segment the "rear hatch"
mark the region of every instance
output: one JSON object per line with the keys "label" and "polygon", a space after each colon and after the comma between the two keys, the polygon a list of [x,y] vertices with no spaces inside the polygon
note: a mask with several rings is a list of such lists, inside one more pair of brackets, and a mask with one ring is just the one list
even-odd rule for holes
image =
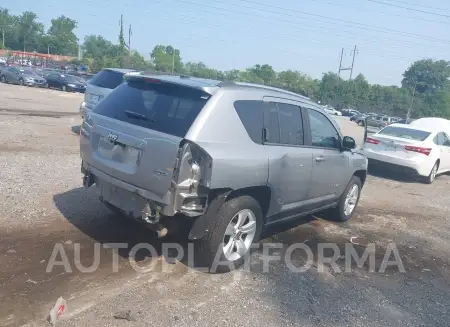
{"label": "rear hatch", "polygon": [[411,159],[417,156],[422,156],[430,149],[424,145],[424,141],[432,134],[426,131],[396,126],[388,126],[377,133],[367,137],[366,143],[364,145],[364,149],[370,149],[378,153],[407,159]]}
{"label": "rear hatch", "polygon": [[167,83],[152,79],[139,78],[122,84],[96,106],[92,113],[84,121],[81,129],[80,150],[83,161],[95,168],[117,179],[149,191],[158,197],[153,199],[161,202],[170,187],[175,162],[180,143],[210,96],[201,90],[171,83]]}
{"label": "rear hatch", "polygon": [[87,109],[91,110],[104,98],[109,94],[118,86],[123,82],[124,73],[108,69],[103,69],[92,78],[88,82],[86,86],[85,99]]}

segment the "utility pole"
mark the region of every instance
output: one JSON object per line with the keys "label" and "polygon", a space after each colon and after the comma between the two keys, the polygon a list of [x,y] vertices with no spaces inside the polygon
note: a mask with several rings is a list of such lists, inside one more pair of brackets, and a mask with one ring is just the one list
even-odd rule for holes
{"label": "utility pole", "polygon": [[172,75],[174,72],[175,57],[175,48],[173,48],[172,59]]}
{"label": "utility pole", "polygon": [[356,44],[353,51],[352,50],[353,54],[352,63],[350,75],[350,81],[352,78],[353,70],[354,66],[355,58],[356,55],[358,50],[357,49]]}
{"label": "utility pole", "polygon": [[411,102],[407,112],[407,118],[406,116],[407,122],[405,123],[408,123],[408,121],[410,118],[410,116],[414,100],[416,89],[417,81],[415,81],[414,88],[412,94]]}
{"label": "utility pole", "polygon": [[132,32],[131,25],[130,23],[129,28],[128,43],[129,55],[130,61],[131,59],[131,40]]}
{"label": "utility pole", "polygon": [[349,67],[343,68],[342,65],[342,61],[344,50],[344,48],[342,48],[341,55],[340,63],[338,73],[339,78],[340,76],[340,72],[349,70],[350,72],[350,80],[352,79],[355,57],[358,52],[356,45],[355,45],[354,49],[351,51],[352,55],[352,65]]}
{"label": "utility pole", "polygon": [[344,48],[342,48],[340,57],[340,61],[338,73],[338,77],[340,77],[340,73],[342,69],[342,61],[344,52]]}

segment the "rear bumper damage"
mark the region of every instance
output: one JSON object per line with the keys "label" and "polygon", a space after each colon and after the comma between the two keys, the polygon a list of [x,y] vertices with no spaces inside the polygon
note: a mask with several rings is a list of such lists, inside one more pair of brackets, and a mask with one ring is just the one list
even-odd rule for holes
{"label": "rear bumper damage", "polygon": [[101,200],[108,203],[121,210],[128,215],[134,218],[141,219],[149,223],[157,223],[160,216],[173,216],[179,213],[189,217],[196,217],[205,213],[207,206],[208,191],[200,187],[196,193],[189,193],[189,187],[172,183],[171,187],[165,195],[161,197],[149,191],[140,188],[117,179],[98,170],[82,162],[81,171],[83,174],[83,186],[90,187],[95,184]]}

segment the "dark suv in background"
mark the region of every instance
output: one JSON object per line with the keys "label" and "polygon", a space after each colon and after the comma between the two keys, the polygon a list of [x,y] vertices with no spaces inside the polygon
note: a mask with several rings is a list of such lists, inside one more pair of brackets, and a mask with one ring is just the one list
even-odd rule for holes
{"label": "dark suv in background", "polygon": [[136,72],[136,70],[127,69],[111,68],[104,68],[90,79],[87,82],[84,101],[80,104],[80,114],[83,118],[86,112],[92,110],[96,104],[114,90],[118,86],[124,81],[124,74],[132,72]]}

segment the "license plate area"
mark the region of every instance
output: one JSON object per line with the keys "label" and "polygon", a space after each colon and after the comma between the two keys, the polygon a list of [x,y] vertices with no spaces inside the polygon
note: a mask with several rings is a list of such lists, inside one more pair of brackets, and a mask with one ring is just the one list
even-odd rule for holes
{"label": "license plate area", "polygon": [[140,196],[136,194],[124,189],[108,183],[102,181],[97,184],[102,200],[109,203],[118,208],[122,210],[128,214],[132,214],[136,218],[141,216],[141,211],[144,207],[146,203],[146,200]]}

